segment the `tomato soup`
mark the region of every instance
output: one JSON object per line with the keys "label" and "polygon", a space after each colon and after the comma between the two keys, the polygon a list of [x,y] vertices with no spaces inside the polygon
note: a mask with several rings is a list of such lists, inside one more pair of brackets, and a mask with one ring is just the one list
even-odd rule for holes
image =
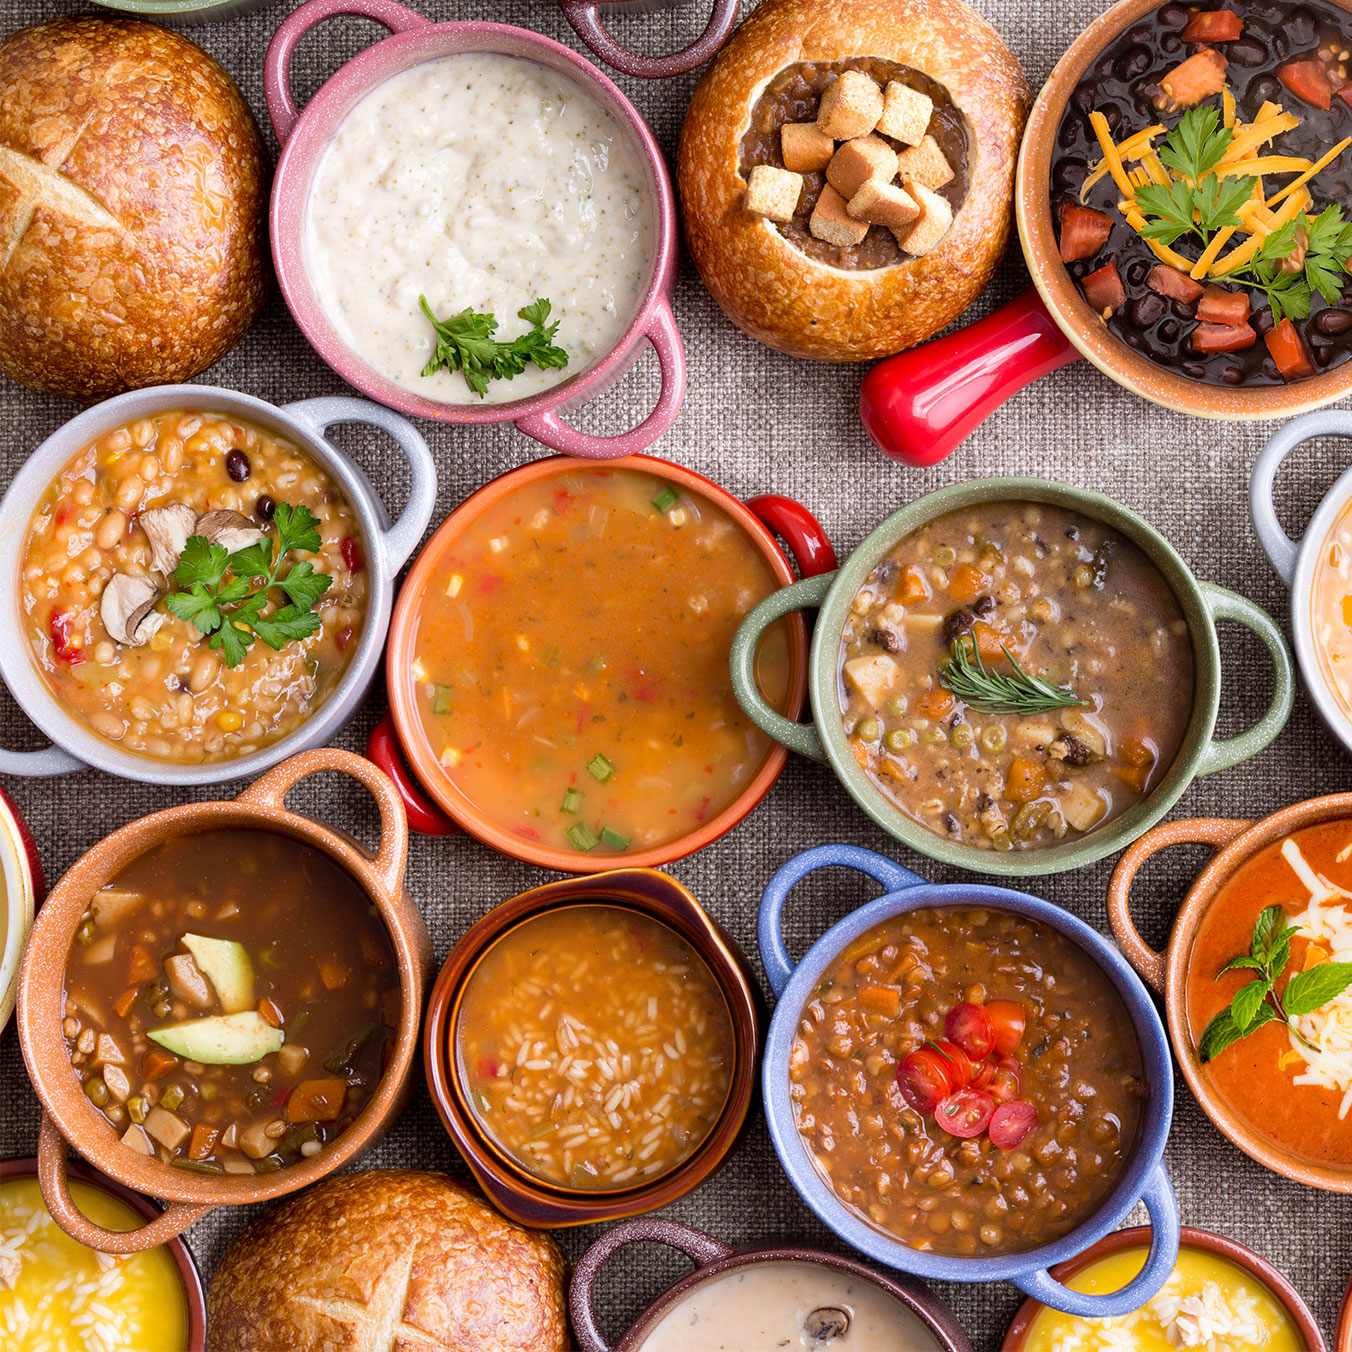
{"label": "tomato soup", "polygon": [[[727,661],[733,636],[746,613],[780,584],[738,523],[709,501],[635,469],[578,468],[526,485],[482,511],[447,551],[423,598],[413,660],[419,716],[428,741],[451,783],[483,812],[522,837],[557,849],[616,854],[662,845],[691,833],[729,807],[752,781],[774,747],[742,711],[731,691]],[[758,680],[768,700],[783,709],[789,687],[788,630],[780,625],[766,635],[758,655]]]}
{"label": "tomato soup", "polygon": [[[1265,907],[1281,904],[1289,924],[1301,927],[1292,940],[1289,962],[1276,984],[1283,993],[1292,976],[1322,961],[1352,962],[1352,819],[1304,827],[1249,858],[1218,892],[1197,930],[1188,965],[1186,1008],[1189,1031],[1196,1047],[1209,1023],[1254,974],[1243,969],[1216,976],[1231,957],[1248,953],[1255,922]],[[1203,1074],[1234,1113],[1279,1148],[1309,1162],[1335,1167],[1352,1167],[1352,992],[1347,992],[1310,1014],[1294,1020],[1304,1045],[1277,1019],[1233,1043],[1204,1065]]]}
{"label": "tomato soup", "polygon": [[1352,508],[1344,511],[1330,530],[1314,570],[1311,595],[1311,629],[1324,681],[1337,700],[1344,714],[1352,719]]}

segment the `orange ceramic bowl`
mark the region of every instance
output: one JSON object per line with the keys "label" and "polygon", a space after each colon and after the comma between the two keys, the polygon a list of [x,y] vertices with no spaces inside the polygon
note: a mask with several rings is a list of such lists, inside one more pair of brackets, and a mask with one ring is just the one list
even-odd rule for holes
{"label": "orange ceramic bowl", "polygon": [[1352,1282],[1350,1282],[1344,1299],[1337,1336],[1337,1352],[1352,1352]]}
{"label": "orange ceramic bowl", "polygon": [[[572,873],[594,873],[617,867],[653,868],[693,853],[730,831],[763,800],[783,770],[788,752],[773,745],[735,800],[694,831],[654,847],[620,855],[591,855],[527,840],[484,811],[445,773],[425,733],[418,711],[413,665],[424,597],[443,560],[472,522],[512,494],[543,481],[579,473],[578,461],[563,456],[528,463],[501,475],[467,498],[440,526],[414,563],[396,601],[386,653],[386,674],[391,713],[373,732],[367,754],[393,779],[404,798],[411,828],[428,834],[445,834],[462,829],[500,852],[547,869]],[[605,470],[635,470],[713,503],[739,526],[781,587],[797,580],[772,531],[786,539],[804,577],[835,569],[835,555],[819,524],[803,506],[783,496],[757,497],[745,504],[695,472],[655,457],[631,456],[607,462]],[[785,713],[792,719],[801,714],[806,692],[807,633],[800,617],[793,616],[789,628],[789,689]]]}

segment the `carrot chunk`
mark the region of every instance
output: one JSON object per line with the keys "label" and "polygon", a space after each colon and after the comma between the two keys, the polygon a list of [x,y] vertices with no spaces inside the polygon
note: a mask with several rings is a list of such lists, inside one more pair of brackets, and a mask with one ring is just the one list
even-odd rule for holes
{"label": "carrot chunk", "polygon": [[1287,317],[1265,335],[1265,343],[1284,380],[1289,382],[1315,375],[1315,367],[1302,337],[1291,319]]}
{"label": "carrot chunk", "polygon": [[971,564],[962,564],[955,568],[949,578],[948,590],[951,597],[961,604],[965,605],[975,601],[986,592],[990,585],[990,579],[983,571]]}
{"label": "carrot chunk", "polygon": [[1115,263],[1110,263],[1086,276],[1082,284],[1085,297],[1094,310],[1102,314],[1116,312],[1126,301],[1126,293]]}
{"label": "carrot chunk", "polygon": [[1304,101],[1328,111],[1331,105],[1332,85],[1327,68],[1322,61],[1312,58],[1286,62],[1276,70],[1277,77],[1286,89]]}
{"label": "carrot chunk", "polygon": [[1204,286],[1184,273],[1167,265],[1161,264],[1154,267],[1146,280],[1146,287],[1170,299],[1190,304],[1197,300],[1204,292]]}
{"label": "carrot chunk", "polygon": [[868,1010],[894,1018],[899,1017],[901,1004],[900,991],[896,988],[884,986],[867,986],[858,991],[858,1002]]}
{"label": "carrot chunk", "polygon": [[162,1050],[152,1049],[144,1054],[141,1061],[142,1074],[146,1079],[153,1080],[175,1067],[178,1063],[177,1057]]}
{"label": "carrot chunk", "polygon": [[213,1152],[220,1133],[217,1128],[200,1123],[193,1126],[188,1151],[188,1158],[195,1161],[206,1160]]}
{"label": "carrot chunk", "polygon": [[937,688],[925,692],[917,698],[915,707],[918,713],[928,718],[941,718],[952,710],[954,702],[953,696],[947,689]]}
{"label": "carrot chunk", "polygon": [[1155,753],[1144,741],[1136,738],[1127,738],[1120,744],[1119,749],[1122,758],[1132,767],[1152,766],[1156,758]]}
{"label": "carrot chunk", "polygon": [[1228,62],[1224,55],[1212,48],[1204,48],[1186,59],[1166,75],[1160,82],[1162,91],[1172,109],[1179,110],[1191,107],[1214,95],[1219,94],[1224,86]]}
{"label": "carrot chunk", "polygon": [[1207,286],[1197,308],[1196,314],[1199,321],[1211,324],[1235,326],[1248,324],[1251,309],[1249,295],[1243,291],[1232,291],[1218,285],[1212,284]]}
{"label": "carrot chunk", "polygon": [[905,604],[912,604],[927,599],[930,594],[928,585],[921,571],[914,567],[907,567],[904,571],[896,599]]}
{"label": "carrot chunk", "polygon": [[1193,351],[1204,354],[1233,352],[1250,348],[1257,340],[1257,334],[1249,324],[1235,325],[1207,323],[1201,323],[1192,331],[1189,342]]}
{"label": "carrot chunk", "polygon": [[153,979],[159,974],[159,966],[147,947],[141,944],[135,944],[129,949],[127,980],[133,984],[140,984]]}
{"label": "carrot chunk", "polygon": [[287,1121],[293,1124],[299,1123],[336,1120],[342,1114],[348,1086],[345,1080],[336,1077],[302,1081],[288,1097],[285,1110]]}
{"label": "carrot chunk", "polygon": [[869,754],[866,746],[860,739],[855,739],[850,742],[850,747],[857,764],[862,769],[867,770],[869,762]]}
{"label": "carrot chunk", "polygon": [[1043,790],[1046,780],[1046,768],[1041,762],[1027,756],[1018,756],[1012,761],[1006,781],[1005,796],[1013,802],[1026,803],[1036,798]]}
{"label": "carrot chunk", "polygon": [[1016,647],[1008,634],[983,621],[978,621],[972,631],[980,655],[983,660],[992,660],[1004,657],[1004,647],[1009,646],[1012,650]]}
{"label": "carrot chunk", "polygon": [[139,995],[139,988],[133,986],[123,993],[113,1004],[114,1011],[119,1018],[125,1018],[130,1011]]}
{"label": "carrot chunk", "polygon": [[1186,44],[1225,42],[1237,40],[1243,35],[1243,20],[1232,11],[1221,9],[1213,11],[1195,13],[1181,33],[1181,40]]}
{"label": "carrot chunk", "polygon": [[1115,773],[1122,782],[1138,794],[1144,794],[1151,769],[1151,766],[1122,766],[1116,768]]}
{"label": "carrot chunk", "polygon": [[270,998],[264,997],[258,1001],[257,1012],[262,1020],[274,1028],[281,1028],[284,1022],[281,1010]]}
{"label": "carrot chunk", "polygon": [[1113,223],[1111,217],[1101,211],[1071,203],[1062,206],[1060,224],[1060,256],[1063,262],[1071,262],[1091,258],[1102,248],[1110,236]]}

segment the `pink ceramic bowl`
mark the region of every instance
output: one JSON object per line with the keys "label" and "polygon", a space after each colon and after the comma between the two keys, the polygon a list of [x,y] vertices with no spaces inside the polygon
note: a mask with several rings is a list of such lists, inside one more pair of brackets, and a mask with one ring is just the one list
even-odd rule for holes
{"label": "pink ceramic bowl", "polygon": [[[685,392],[685,354],[671,308],[678,238],[673,191],[660,150],[646,124],[614,83],[583,58],[557,42],[518,27],[477,21],[434,23],[394,0],[307,0],[276,30],[264,63],[267,109],[282,149],[271,194],[270,229],[275,268],[288,308],[311,345],[342,378],[374,399],[409,415],[464,425],[510,421],[523,432],[554,449],[575,456],[604,459],[643,451],[667,430],[679,410]],[[459,405],[422,398],[376,372],[343,341],[329,320],[312,285],[304,257],[305,222],[313,180],[321,156],[348,113],[378,84],[412,66],[461,52],[493,52],[534,61],[567,76],[595,96],[630,133],[635,151],[647,168],[655,222],[655,241],[643,295],[629,326],[608,354],[565,382],[533,397],[491,405]],[[354,57],[323,85],[302,114],[290,93],[289,66],[297,44],[309,31],[329,18],[346,14],[366,16],[386,26],[392,34]],[[602,437],[579,432],[564,421],[561,412],[591,401],[621,378],[642,354],[644,340],[656,350],[663,382],[656,406],[638,426],[621,435]]]}

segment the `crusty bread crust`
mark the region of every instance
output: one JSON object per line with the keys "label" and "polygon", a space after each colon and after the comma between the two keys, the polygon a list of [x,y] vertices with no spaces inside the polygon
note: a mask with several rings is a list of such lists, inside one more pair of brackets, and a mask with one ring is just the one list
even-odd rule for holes
{"label": "crusty bread crust", "polygon": [[[1030,95],[1024,73],[995,30],[959,0],[764,0],[742,24],[699,83],[687,113],[679,146],[678,179],[687,245],[708,289],[735,324],[773,348],[804,357],[843,362],[876,359],[923,341],[958,317],[986,286],[1010,237],[1013,171]],[[742,210],[745,183],[738,171],[739,143],[764,84],[786,65],[802,61],[833,61],[873,55],[917,69],[944,86],[967,118],[969,189],[951,229],[933,253],[881,270],[848,272],[817,263],[789,243],[767,222]]]}
{"label": "crusty bread crust", "polygon": [[476,1194],[442,1174],[410,1170],[373,1170],[337,1175],[260,1214],[231,1245],[214,1273],[208,1296],[207,1352],[420,1352],[439,1347],[460,1352],[561,1352],[568,1346],[564,1308],[562,1255],[549,1234],[529,1231],[503,1218]]}
{"label": "crusty bread crust", "polygon": [[135,20],[79,17],[50,21],[16,32],[0,45],[0,368],[15,380],[45,392],[90,401],[142,386],[189,378],[220,358],[241,339],[261,307],[263,292],[261,242],[264,161],[259,133],[246,103],[225,69],[194,44],[173,31]]}

